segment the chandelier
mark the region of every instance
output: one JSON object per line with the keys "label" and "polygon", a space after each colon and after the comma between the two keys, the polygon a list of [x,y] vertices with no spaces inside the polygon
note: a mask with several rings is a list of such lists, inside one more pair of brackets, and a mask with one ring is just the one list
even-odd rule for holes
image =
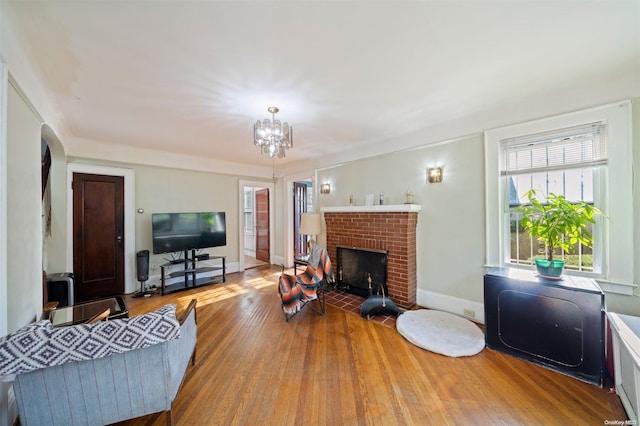
{"label": "chandelier", "polygon": [[293,147],[292,127],[286,122],[283,123],[275,119],[275,114],[280,110],[276,107],[269,107],[268,110],[272,115],[272,119],[265,119],[262,121],[258,120],[254,125],[254,145],[259,146],[262,154],[267,153],[270,158],[281,158],[285,157],[285,150]]}

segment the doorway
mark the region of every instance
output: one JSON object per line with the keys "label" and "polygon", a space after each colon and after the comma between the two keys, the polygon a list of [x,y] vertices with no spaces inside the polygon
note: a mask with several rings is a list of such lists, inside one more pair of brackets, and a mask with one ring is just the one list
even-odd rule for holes
{"label": "doorway", "polygon": [[309,237],[300,233],[299,231],[302,213],[311,212],[313,207],[311,190],[312,188],[311,181],[297,181],[293,183],[293,230],[292,230],[294,237],[294,257],[299,258],[305,256],[308,250],[308,241]]}
{"label": "doorway", "polygon": [[292,232],[294,237],[294,245],[293,249],[295,258],[304,257],[307,253],[309,236],[301,234],[299,230],[300,226],[302,213],[310,212],[313,211],[312,182],[310,181],[295,181],[293,184],[293,228]]}
{"label": "doorway", "polygon": [[[300,238],[299,225],[300,227],[300,216],[303,211],[312,212],[318,208],[314,186],[314,177],[304,173],[290,176],[286,179],[285,186],[285,192],[286,196],[282,203],[285,205],[283,228],[284,239],[285,237],[283,264],[288,267],[293,267],[294,263],[294,259],[299,256],[294,247],[296,244],[296,239]],[[306,192],[305,201],[301,203],[296,208],[296,189],[294,188],[300,184],[306,187]],[[301,239],[302,243],[297,243],[305,246],[306,240]]]}
{"label": "doorway", "polygon": [[240,213],[239,224],[240,234],[239,238],[240,242],[240,270],[248,269],[272,264],[274,255],[273,235],[273,219],[274,193],[272,184],[261,182],[240,181]]}
{"label": "doorway", "polygon": [[120,176],[112,176],[78,173],[73,173],[73,238],[74,289],[75,299],[79,302],[116,295],[124,293],[124,178]]}
{"label": "doorway", "polygon": [[122,176],[124,179],[124,228],[125,230],[123,238],[124,248],[124,293],[132,293],[138,290],[139,286],[135,273],[136,262],[135,245],[135,212],[134,208],[135,202],[135,170],[129,169],[73,163],[67,164],[67,181],[66,185],[67,195],[66,200],[67,206],[66,211],[67,219],[66,266],[66,271],[74,273],[73,242],[73,192],[71,188],[74,173],[81,173],[111,176]]}
{"label": "doorway", "polygon": [[269,190],[266,188],[254,187],[244,187],[244,198],[243,221],[244,233],[243,237],[244,243],[244,255],[245,269],[249,269],[269,264],[270,257],[269,242],[270,238],[269,231]]}
{"label": "doorway", "polygon": [[255,250],[256,254],[256,261],[267,263],[270,261],[270,250],[269,243],[270,239],[269,226],[269,189],[260,189],[255,191],[255,212],[256,246]]}

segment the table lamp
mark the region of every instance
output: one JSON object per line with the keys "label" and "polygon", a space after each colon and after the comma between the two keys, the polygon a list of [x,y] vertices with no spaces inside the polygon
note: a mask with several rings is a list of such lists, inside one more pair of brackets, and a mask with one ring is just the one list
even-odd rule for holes
{"label": "table lamp", "polygon": [[300,234],[312,236],[312,241],[316,242],[315,241],[316,236],[322,232],[321,219],[320,213],[301,213],[301,220],[299,230]]}

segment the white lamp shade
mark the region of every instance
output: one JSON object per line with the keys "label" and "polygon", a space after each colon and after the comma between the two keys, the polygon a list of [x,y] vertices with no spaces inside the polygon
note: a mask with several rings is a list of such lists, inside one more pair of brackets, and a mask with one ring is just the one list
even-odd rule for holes
{"label": "white lamp shade", "polygon": [[304,235],[318,235],[322,233],[321,226],[321,217],[320,213],[301,213],[301,221],[300,225],[299,232]]}

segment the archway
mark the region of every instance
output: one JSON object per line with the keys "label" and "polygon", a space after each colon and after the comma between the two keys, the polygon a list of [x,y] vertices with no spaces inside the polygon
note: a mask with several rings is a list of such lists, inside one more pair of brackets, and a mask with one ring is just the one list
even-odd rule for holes
{"label": "archway", "polygon": [[43,270],[48,273],[65,272],[66,264],[66,234],[67,230],[66,217],[66,156],[63,145],[51,127],[46,124],[42,124],[41,135],[43,145],[49,148],[51,162],[48,180],[43,197]]}

